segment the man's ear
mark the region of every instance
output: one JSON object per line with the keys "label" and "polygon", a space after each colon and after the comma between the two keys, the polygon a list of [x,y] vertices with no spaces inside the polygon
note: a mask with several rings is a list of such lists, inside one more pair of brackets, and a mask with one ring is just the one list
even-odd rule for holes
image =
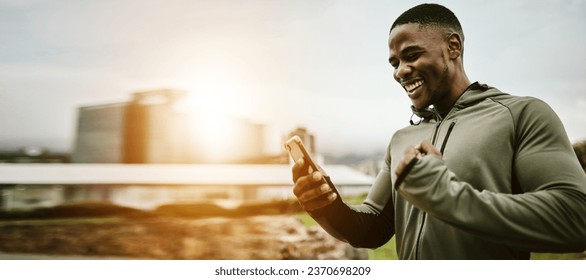
{"label": "man's ear", "polygon": [[462,55],[463,50],[463,46],[461,37],[458,33],[454,32],[447,37],[449,55],[450,59],[456,59]]}

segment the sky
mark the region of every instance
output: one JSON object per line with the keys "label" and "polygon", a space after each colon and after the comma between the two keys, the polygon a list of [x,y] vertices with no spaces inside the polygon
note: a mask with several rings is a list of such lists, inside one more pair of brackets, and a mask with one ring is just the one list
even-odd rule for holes
{"label": "sky", "polygon": [[[0,150],[10,150],[25,146],[44,146],[56,151],[71,151],[74,144],[77,108],[81,106],[128,101],[133,92],[163,88],[186,90],[207,107],[229,115],[265,124],[276,137],[271,149],[279,149],[280,135],[300,125],[316,135],[318,151],[330,154],[357,154],[384,151],[394,131],[408,125],[410,102],[404,91],[392,78],[387,45],[389,27],[397,16],[421,1],[373,0],[368,1],[332,0],[246,0],[189,1],[185,0],[59,0],[0,0]],[[452,10],[459,18],[465,33],[465,68],[470,80],[489,84],[514,95],[533,96],[546,101],[560,117],[572,142],[586,139],[586,31],[586,1],[486,0],[438,1]]]}

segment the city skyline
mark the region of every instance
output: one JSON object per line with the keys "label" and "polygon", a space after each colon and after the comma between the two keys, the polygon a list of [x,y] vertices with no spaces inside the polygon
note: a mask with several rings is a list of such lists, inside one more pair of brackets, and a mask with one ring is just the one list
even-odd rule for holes
{"label": "city skyline", "polygon": [[[0,1],[0,35],[4,41],[0,55],[0,149],[7,150],[28,146],[43,146],[56,151],[73,151],[77,107],[126,101],[132,92],[172,87],[191,93],[204,109],[267,124],[277,138],[298,127],[305,127],[316,135],[317,150],[329,154],[356,154],[383,151],[394,131],[408,125],[410,101],[392,77],[386,44],[390,24],[401,12],[420,2],[414,1],[200,1],[141,1],[140,7],[133,1],[31,1]],[[561,118],[572,142],[586,139],[586,97],[581,93],[585,90],[586,56],[581,47],[586,41],[584,13],[586,2],[569,0],[552,2],[540,1],[439,1],[455,12],[461,21],[466,35],[464,64],[471,80],[489,84],[511,94],[535,96],[547,102]],[[271,149],[277,151],[282,148],[276,143]]]}

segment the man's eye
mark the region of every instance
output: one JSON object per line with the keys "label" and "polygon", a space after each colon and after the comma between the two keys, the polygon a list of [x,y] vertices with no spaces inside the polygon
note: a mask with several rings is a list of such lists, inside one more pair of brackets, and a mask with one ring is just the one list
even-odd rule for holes
{"label": "man's eye", "polygon": [[406,54],[405,59],[408,61],[412,61],[416,60],[419,56],[419,53],[411,53],[407,55]]}

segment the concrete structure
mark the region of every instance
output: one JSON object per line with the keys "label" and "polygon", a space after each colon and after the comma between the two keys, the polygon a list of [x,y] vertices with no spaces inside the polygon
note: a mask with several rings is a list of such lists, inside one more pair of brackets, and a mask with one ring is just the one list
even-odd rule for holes
{"label": "concrete structure", "polygon": [[187,163],[193,160],[191,145],[193,144],[189,130],[191,126],[187,112],[179,107],[185,98],[185,93],[181,91],[169,90],[160,90],[156,91],[140,92],[134,94],[131,102],[127,105],[124,129],[123,163]]}
{"label": "concrete structure", "polygon": [[[1,209],[6,210],[54,206],[66,202],[102,200],[125,206],[148,209],[167,203],[216,199],[237,201],[282,199],[292,197],[291,166],[286,164],[1,164],[0,169],[0,186],[3,186]],[[324,168],[343,194],[354,194],[366,192],[374,178],[342,165],[325,165]]]}
{"label": "concrete structure", "polygon": [[72,157],[72,162],[83,163],[123,163],[123,151],[125,131],[125,119],[127,103],[115,103],[93,106],[87,106],[78,108],[77,134],[76,134],[74,151]]}

